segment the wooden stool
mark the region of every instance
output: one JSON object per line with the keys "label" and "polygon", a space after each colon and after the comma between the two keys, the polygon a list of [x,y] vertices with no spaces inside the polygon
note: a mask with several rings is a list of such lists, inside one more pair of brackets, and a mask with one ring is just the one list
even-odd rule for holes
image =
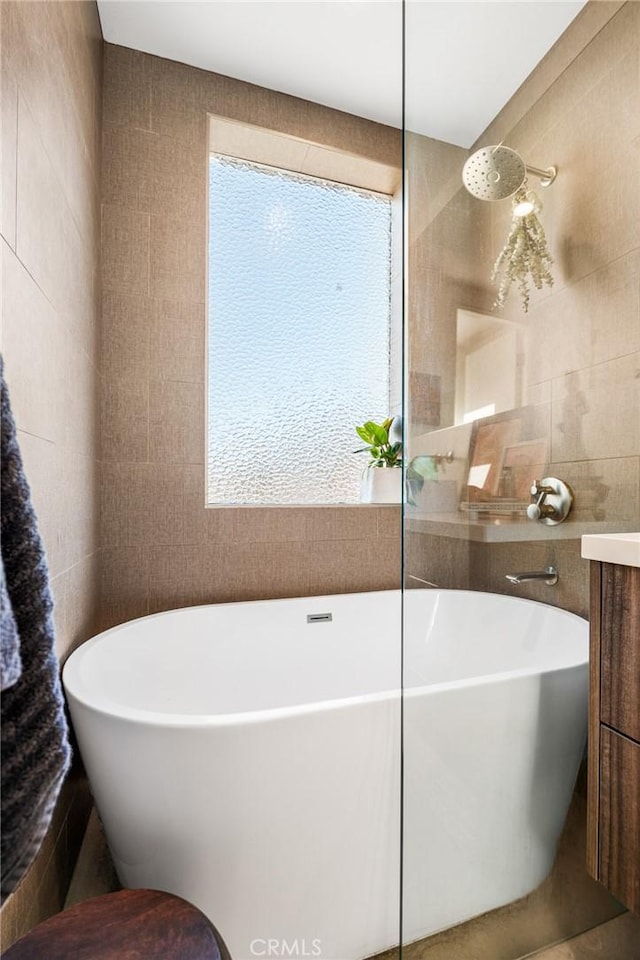
{"label": "wooden stool", "polygon": [[3,953],[4,960],[231,960],[226,946],[213,925],[201,911],[183,899],[168,893],[150,890],[126,889],[81,902],[41,923]]}

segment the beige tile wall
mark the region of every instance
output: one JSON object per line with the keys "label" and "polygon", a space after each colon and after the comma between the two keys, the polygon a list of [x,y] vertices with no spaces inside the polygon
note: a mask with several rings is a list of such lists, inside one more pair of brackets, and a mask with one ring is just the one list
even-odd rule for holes
{"label": "beige tile wall", "polygon": [[[95,2],[0,2],[2,110],[1,148],[2,154],[2,350],[23,457],[47,553],[54,597],[58,655],[62,658],[96,629],[99,594],[100,539],[99,524],[99,270],[100,210],[99,206],[102,39]],[[61,908],[88,811],[87,789],[73,779],[62,792],[52,827],[37,860],[1,911],[2,937],[5,946],[39,920]]]}
{"label": "beige tile wall", "polygon": [[149,612],[196,603],[357,591],[399,586],[400,580],[400,510],[392,507],[246,508],[205,508],[204,466],[206,230],[206,164],[209,113],[257,125],[399,167],[402,143],[399,131],[231,79],[107,44],[105,66],[102,187],[103,301],[102,354],[105,374],[102,401],[102,529],[104,545],[103,624],[110,624]]}
{"label": "beige tile wall", "polygon": [[[529,312],[522,314],[516,296],[511,297],[504,315],[521,323],[522,404],[532,404],[548,419],[549,473],[564,478],[575,488],[576,505],[561,532],[540,526],[538,543],[474,544],[469,562],[460,572],[460,582],[500,592],[512,591],[503,573],[557,561],[562,581],[553,594],[541,594],[538,585],[522,585],[521,595],[549,601],[583,614],[588,610],[588,563],[580,561],[578,537],[585,524],[596,524],[594,532],[624,527],[637,529],[640,518],[640,188],[638,179],[640,135],[640,3],[590,3],[475,145],[505,141],[536,166],[558,165],[558,178],[547,191],[530,182],[544,203],[542,218],[555,261],[553,289],[533,292]],[[429,187],[442,201],[435,205],[415,172],[410,173],[418,198],[410,205],[409,370],[441,374],[441,426],[449,425],[455,382],[455,311],[458,306],[489,313],[496,292],[487,280],[509,229],[510,203],[486,204],[475,200],[447,174],[442,160],[450,159],[458,179],[465,156],[424,140],[413,148],[413,155],[428,154],[422,166],[438,174]],[[416,571],[428,569],[437,582],[433,551],[425,541],[422,560],[418,548],[412,548]],[[444,541],[439,545],[445,571],[450,571],[461,546]],[[566,541],[567,524],[575,526],[576,540]],[[414,435],[426,429],[423,423],[413,422]]]}

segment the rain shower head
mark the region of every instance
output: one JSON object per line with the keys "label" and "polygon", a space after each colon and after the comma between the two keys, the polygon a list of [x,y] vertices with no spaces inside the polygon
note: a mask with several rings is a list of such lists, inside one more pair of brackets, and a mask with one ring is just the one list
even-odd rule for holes
{"label": "rain shower head", "polygon": [[500,144],[479,149],[468,158],[463,167],[462,176],[463,182],[467,190],[478,199],[489,201],[497,201],[513,196],[525,181],[527,172],[539,177],[542,186],[548,186],[555,178],[557,171],[553,166],[545,170],[527,165],[516,151]]}

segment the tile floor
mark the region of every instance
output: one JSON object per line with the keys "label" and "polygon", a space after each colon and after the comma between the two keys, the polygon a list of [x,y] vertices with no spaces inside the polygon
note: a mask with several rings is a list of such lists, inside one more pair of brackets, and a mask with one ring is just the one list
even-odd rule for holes
{"label": "tile floor", "polygon": [[[640,918],[630,913],[623,913],[598,924],[577,936],[541,950],[524,954],[518,951],[518,932],[524,926],[519,911],[527,910],[528,923],[541,923],[542,915],[537,914],[539,906],[544,906],[546,893],[542,890],[518,902],[424,941],[406,946],[403,951],[403,960],[508,960],[614,960],[640,960]],[[69,907],[82,900],[118,889],[119,885],[105,841],[100,822],[94,809],[91,816],[65,906]],[[393,950],[380,955],[374,960],[397,960],[398,950]],[[559,871],[557,863],[548,883],[552,894],[558,888],[552,879]],[[534,900],[537,893],[541,904]],[[559,856],[561,873],[563,860]]]}
{"label": "tile floor", "polygon": [[630,913],[626,913],[611,920],[570,940],[532,955],[532,960],[640,960],[640,918]]}

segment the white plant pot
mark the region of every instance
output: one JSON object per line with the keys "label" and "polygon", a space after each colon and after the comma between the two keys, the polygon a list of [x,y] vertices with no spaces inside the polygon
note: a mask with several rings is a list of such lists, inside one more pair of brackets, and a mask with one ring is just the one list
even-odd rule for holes
{"label": "white plant pot", "polygon": [[403,472],[401,468],[372,467],[365,469],[362,475],[360,497],[362,503],[402,503],[402,480]]}

